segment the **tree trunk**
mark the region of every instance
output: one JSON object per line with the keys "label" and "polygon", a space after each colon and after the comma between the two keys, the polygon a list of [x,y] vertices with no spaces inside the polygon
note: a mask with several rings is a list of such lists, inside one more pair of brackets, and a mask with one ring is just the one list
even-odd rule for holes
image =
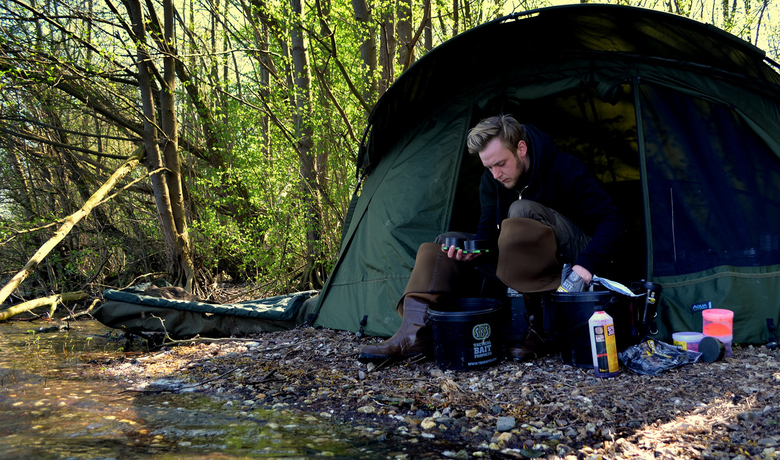
{"label": "tree trunk", "polygon": [[[268,15],[266,6],[262,0],[252,0],[248,3],[242,0],[241,4],[246,17],[251,24],[254,40],[257,50],[253,55],[260,62],[257,81],[259,85],[258,91],[263,101],[270,100],[270,93],[271,77],[278,78],[278,72],[270,52],[270,32],[274,22]],[[270,117],[264,113],[260,118],[260,130],[263,141],[262,150],[267,159],[271,153]]]}
{"label": "tree trunk", "polygon": [[355,12],[355,16],[359,23],[363,25],[362,34],[363,40],[360,47],[360,52],[367,83],[364,87],[364,92],[363,97],[365,101],[374,101],[377,93],[377,84],[375,76],[377,68],[377,61],[376,42],[373,23],[370,10],[366,0],[352,0],[352,4]]}
{"label": "tree trunk", "polygon": [[313,149],[313,132],[310,124],[312,113],[312,98],[310,84],[311,74],[304,36],[301,0],[291,0],[291,7],[295,17],[291,30],[291,36],[294,90],[295,90],[293,118],[295,122],[298,156],[299,154],[301,183],[305,205],[306,245],[307,249],[305,266],[301,282],[301,288],[316,288],[321,286],[321,282],[317,277],[320,258],[321,220],[317,201],[319,196],[316,185],[317,173]]}
{"label": "tree trunk", "polygon": [[397,44],[395,21],[395,13],[393,8],[385,8],[382,13],[380,37],[380,44],[379,63],[381,67],[381,74],[378,89],[378,96],[381,96],[389,87],[393,82],[395,78],[395,73],[394,73]]}
{"label": "tree trunk", "polygon": [[[174,87],[169,86],[175,81],[175,62],[170,50],[164,58],[164,77],[160,100],[163,117],[162,133],[157,121],[157,113],[154,101],[152,75],[156,69],[146,48],[146,31],[143,10],[139,0],[128,0],[134,32],[137,41],[138,79],[144,118],[144,130],[143,137],[147,155],[145,164],[151,172],[165,167],[163,171],[152,174],[151,178],[155,196],[156,206],[168,254],[168,272],[173,278],[173,284],[181,286],[191,293],[194,276],[194,267],[192,259],[192,249],[187,229],[181,182],[181,164],[179,159],[175,124]],[[165,42],[172,44],[172,20],[173,10],[171,0],[166,0],[165,9],[166,35],[169,21],[171,35],[164,36]],[[163,153],[159,150],[162,143]]]}
{"label": "tree trunk", "polygon": [[[261,23],[256,30],[256,42],[261,45],[261,52],[260,59],[263,64],[259,70],[260,76],[260,87],[259,92],[265,100],[268,100],[270,95],[271,72],[275,72],[275,65],[272,60],[268,51],[270,47],[269,29],[267,25]],[[270,124],[269,117],[264,114],[260,117],[260,130],[262,138],[264,142],[262,148],[266,158],[269,158],[271,150]]]}
{"label": "tree trunk", "polygon": [[431,0],[424,0],[424,22],[425,20],[424,29],[424,48],[426,52],[427,52],[433,49],[432,17]]}
{"label": "tree trunk", "polygon": [[168,169],[168,187],[175,231],[176,245],[172,255],[178,256],[178,263],[175,268],[179,275],[176,284],[184,287],[188,292],[192,292],[192,284],[194,280],[194,266],[192,258],[193,247],[189,235],[187,219],[187,209],[184,196],[184,189],[182,177],[181,159],[178,147],[178,127],[175,102],[176,72],[176,51],[174,45],[174,11],[173,0],[164,0],[164,34],[163,39],[166,43],[165,54],[163,58],[165,84],[162,89],[160,98],[164,144],[163,153],[165,164]]}
{"label": "tree trunk", "polygon": [[453,17],[452,35],[453,37],[457,36],[459,32],[459,4],[458,0],[452,0],[452,19]]}
{"label": "tree trunk", "polygon": [[412,17],[412,7],[411,0],[398,0],[398,41],[399,45],[398,50],[398,61],[403,72],[409,67],[414,60]]}

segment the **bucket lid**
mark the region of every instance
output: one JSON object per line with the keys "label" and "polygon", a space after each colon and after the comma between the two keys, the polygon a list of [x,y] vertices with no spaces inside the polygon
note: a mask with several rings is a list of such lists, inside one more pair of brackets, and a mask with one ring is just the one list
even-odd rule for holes
{"label": "bucket lid", "polygon": [[707,310],[703,310],[702,313],[703,317],[709,320],[717,321],[728,320],[734,318],[734,312],[730,310],[724,309],[709,309]]}
{"label": "bucket lid", "polygon": [[698,340],[704,337],[704,334],[700,332],[684,331],[686,332],[677,332],[672,334],[674,340],[679,340],[689,341],[692,340]]}

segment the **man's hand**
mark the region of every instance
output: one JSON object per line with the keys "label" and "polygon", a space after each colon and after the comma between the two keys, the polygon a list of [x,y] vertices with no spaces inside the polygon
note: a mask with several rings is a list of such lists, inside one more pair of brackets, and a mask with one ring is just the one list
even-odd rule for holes
{"label": "man's hand", "polygon": [[479,253],[466,253],[464,254],[462,249],[456,249],[455,246],[450,246],[448,250],[446,249],[444,244],[442,244],[442,251],[446,251],[449,258],[458,260],[459,261],[469,261],[474,259],[480,255]]}
{"label": "man's hand", "polygon": [[579,265],[573,265],[572,270],[576,273],[582,278],[585,283],[585,285],[589,285],[591,282],[593,277],[592,274],[588,270],[583,267]]}

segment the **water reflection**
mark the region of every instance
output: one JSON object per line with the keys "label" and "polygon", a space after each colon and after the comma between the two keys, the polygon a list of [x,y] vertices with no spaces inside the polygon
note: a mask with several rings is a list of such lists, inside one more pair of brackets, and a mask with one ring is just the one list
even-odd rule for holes
{"label": "water reflection", "polygon": [[379,440],[363,436],[352,428],[335,424],[326,417],[242,405],[197,394],[148,394],[128,392],[122,383],[83,377],[81,366],[95,366],[94,361],[124,354],[123,342],[96,321],[86,321],[66,332],[30,333],[36,329],[28,324],[16,322],[0,324],[0,458],[72,459],[131,458],[171,459],[176,458],[319,458],[325,456],[340,458],[374,458],[387,456],[388,450]]}

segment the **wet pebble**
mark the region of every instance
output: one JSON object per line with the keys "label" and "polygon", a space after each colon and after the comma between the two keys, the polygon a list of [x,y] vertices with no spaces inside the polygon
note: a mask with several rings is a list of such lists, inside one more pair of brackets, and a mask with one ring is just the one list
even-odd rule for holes
{"label": "wet pebble", "polygon": [[368,406],[363,406],[357,409],[357,412],[360,413],[367,414],[371,414],[376,413],[376,409],[374,406],[366,405]]}
{"label": "wet pebble", "polygon": [[496,438],[495,443],[502,447],[502,448],[506,446],[508,444],[514,441],[515,437],[512,433],[507,432],[503,432],[505,433],[502,433]]}
{"label": "wet pebble", "polygon": [[431,417],[426,417],[420,424],[421,428],[426,429],[426,430],[431,429],[437,426],[436,423],[435,419]]}
{"label": "wet pebble", "polygon": [[496,430],[500,432],[504,432],[509,431],[515,427],[516,422],[514,417],[498,417],[496,424]]}
{"label": "wet pebble", "polygon": [[454,419],[449,417],[438,417],[433,420],[437,423],[435,424],[440,424],[449,427],[453,425],[454,421]]}

